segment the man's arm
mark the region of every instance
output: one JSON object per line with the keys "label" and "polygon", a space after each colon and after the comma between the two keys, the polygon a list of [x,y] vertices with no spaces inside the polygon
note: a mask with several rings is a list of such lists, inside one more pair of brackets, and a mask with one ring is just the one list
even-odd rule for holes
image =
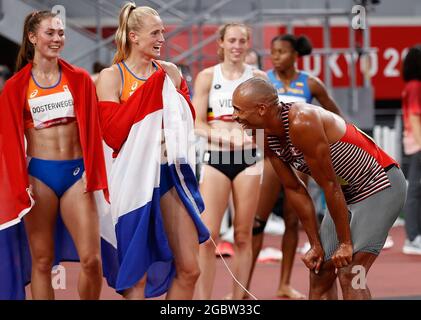
{"label": "man's arm", "polygon": [[319,236],[315,210],[312,200],[304,184],[297,176],[288,164],[286,164],[270,151],[266,151],[265,157],[269,158],[273,167],[280,179],[284,189],[285,198],[290,204],[298,216],[305,230],[312,248],[310,250],[303,259],[304,262],[309,269],[318,273],[324,258],[324,255]]}
{"label": "man's arm", "polygon": [[323,190],[325,195],[327,206],[334,222],[339,242],[339,247],[332,258],[335,266],[339,268],[348,265],[352,260],[352,244],[351,235],[348,217],[348,210],[344,195],[335,174],[332,162],[329,145],[321,117],[317,111],[308,109],[304,110],[295,109],[290,115],[290,136],[293,144],[303,152],[305,160],[311,170],[311,175]]}

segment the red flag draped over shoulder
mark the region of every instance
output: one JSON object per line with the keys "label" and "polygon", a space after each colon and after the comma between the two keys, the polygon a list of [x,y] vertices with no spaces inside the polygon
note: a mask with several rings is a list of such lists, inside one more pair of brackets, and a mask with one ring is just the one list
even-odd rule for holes
{"label": "red flag draped over shoulder", "polygon": [[[31,209],[31,199],[28,191],[29,185],[27,170],[24,140],[24,130],[23,113],[32,64],[29,63],[11,78],[7,82],[0,98],[0,230],[18,223],[23,215]],[[73,96],[87,181],[87,192],[102,190],[108,200],[108,191],[101,132],[100,128],[95,87],[88,73],[82,69],[73,66],[60,59],[59,64],[62,71],[66,76],[69,82],[69,89]]]}
{"label": "red flag draped over shoulder", "polygon": [[[118,153],[128,136],[131,128],[135,121],[136,117],[143,117],[147,114],[162,108],[162,100],[157,100],[153,97],[161,97],[166,72],[161,67],[138,89],[133,94],[125,103],[118,103],[110,101],[99,101],[100,118],[104,141],[114,150],[114,157]],[[188,103],[194,119],[195,117],[195,112],[190,100],[188,87],[186,81],[182,78],[180,87],[177,91],[182,94]],[[154,98],[155,103],[149,103],[150,109],[142,108],[142,101],[149,101]],[[145,115],[141,116],[142,112]]]}

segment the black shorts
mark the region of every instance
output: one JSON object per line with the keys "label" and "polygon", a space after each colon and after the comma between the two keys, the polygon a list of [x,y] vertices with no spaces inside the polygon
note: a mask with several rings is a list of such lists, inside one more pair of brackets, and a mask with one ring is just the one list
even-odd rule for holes
{"label": "black shorts", "polygon": [[247,168],[254,165],[261,157],[255,148],[254,149],[250,149],[234,151],[206,151],[204,154],[204,163],[216,169],[228,177],[231,181],[234,180],[237,175]]}

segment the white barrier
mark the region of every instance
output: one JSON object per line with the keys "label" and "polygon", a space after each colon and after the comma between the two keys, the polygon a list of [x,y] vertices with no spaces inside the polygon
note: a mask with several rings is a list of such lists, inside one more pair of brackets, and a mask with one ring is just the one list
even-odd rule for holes
{"label": "white barrier", "polygon": [[388,154],[397,161],[401,164],[402,155],[402,151],[401,153],[402,146],[401,133],[400,128],[393,128],[386,126],[375,125],[373,131],[373,137],[376,143]]}

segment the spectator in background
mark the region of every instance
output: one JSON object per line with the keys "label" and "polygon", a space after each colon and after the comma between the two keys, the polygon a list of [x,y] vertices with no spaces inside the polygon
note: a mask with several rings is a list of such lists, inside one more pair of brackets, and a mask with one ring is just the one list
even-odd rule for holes
{"label": "spectator in background", "polygon": [[11,73],[10,72],[9,68],[5,65],[0,65],[0,94],[3,90],[3,88],[7,79],[9,78]]}
{"label": "spectator in background", "polygon": [[93,65],[93,75],[92,73],[91,78],[94,83],[96,83],[97,80],[100,72],[107,67],[106,65],[101,63],[101,62],[96,61]]}
{"label": "spectator in background", "polygon": [[182,76],[186,81],[189,90],[189,94],[191,98],[193,95],[193,79],[190,67],[188,65],[182,64],[178,64],[177,67],[179,71]]}
{"label": "spectator in background", "polygon": [[404,151],[410,158],[409,170],[407,174],[407,179],[409,183],[407,200],[404,208],[405,218],[405,225],[407,236],[403,249],[403,253],[410,254],[421,255],[421,44],[411,48],[404,60],[403,67],[403,78],[405,82],[402,98],[403,119],[404,127],[403,139]]}
{"label": "spectator in background", "polygon": [[256,69],[262,70],[262,58],[258,51],[252,48],[249,48],[247,51],[245,58],[245,63],[252,66],[255,70]]}

